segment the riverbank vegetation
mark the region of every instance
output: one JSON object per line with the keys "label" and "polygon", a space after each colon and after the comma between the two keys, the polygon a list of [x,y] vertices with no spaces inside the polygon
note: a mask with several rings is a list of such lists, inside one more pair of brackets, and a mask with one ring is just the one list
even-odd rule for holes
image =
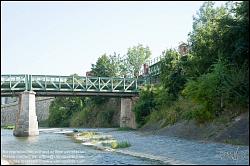
{"label": "riverbank vegetation", "polygon": [[59,97],[54,100],[50,106],[50,113],[48,121],[48,125],[51,127],[118,127],[119,123],[119,112],[115,111],[119,105],[118,99],[113,98],[104,102],[98,103],[96,98],[82,97]]}
{"label": "riverbank vegetation", "polygon": [[5,126],[1,126],[1,128],[6,129],[12,130],[16,127],[13,125],[3,125]]}
{"label": "riverbank vegetation", "polygon": [[150,85],[140,92],[140,97],[134,109],[137,122],[141,127],[147,123],[161,122],[162,127],[173,124],[181,120],[194,120],[200,124],[211,122],[222,117],[230,117],[231,120],[237,116],[249,110],[249,17],[249,2],[228,2],[225,6],[215,7],[213,2],[205,2],[201,7],[194,19],[193,24],[193,29],[189,36],[188,42],[189,50],[187,54],[183,55],[176,50],[170,49],[163,52],[163,58],[160,62],[161,69],[160,78],[160,83],[156,85]]}
{"label": "riverbank vegetation", "polygon": [[85,145],[93,146],[97,148],[102,150],[106,149],[110,150],[111,147],[111,149],[126,148],[131,146],[131,144],[127,141],[119,141],[114,138],[110,135],[104,135],[96,132],[90,131],[83,131],[85,132],[69,133],[67,135],[72,137],[78,143],[82,143]]}

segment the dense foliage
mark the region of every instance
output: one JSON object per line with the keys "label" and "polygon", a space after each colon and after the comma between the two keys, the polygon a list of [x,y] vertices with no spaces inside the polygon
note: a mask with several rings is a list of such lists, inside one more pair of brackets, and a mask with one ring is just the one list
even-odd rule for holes
{"label": "dense foliage", "polygon": [[70,123],[70,119],[75,112],[78,112],[82,110],[84,106],[84,98],[76,97],[59,97],[52,101],[52,102],[50,106],[48,124],[49,122],[49,126],[58,127],[68,127]]}
{"label": "dense foliage", "polygon": [[136,121],[139,127],[145,124],[146,122],[146,117],[152,112],[156,105],[155,99],[156,95],[155,91],[156,92],[153,86],[146,86],[145,88],[140,91],[140,99],[137,103],[134,108],[134,110],[136,117]]}
{"label": "dense foliage", "polygon": [[[194,18],[193,29],[190,33],[188,41],[189,47],[189,52],[186,56],[182,56],[178,51],[169,49],[163,52],[163,58],[161,62],[161,71],[160,75],[161,81],[159,87],[163,87],[162,91],[158,91],[154,97],[145,98],[144,95],[152,91],[143,92],[135,109],[136,117],[141,115],[146,117],[138,118],[139,123],[145,123],[144,119],[172,119],[168,121],[174,121],[181,118],[194,119],[201,123],[203,123],[213,119],[228,111],[233,111],[235,116],[248,109],[249,105],[249,62],[248,58],[249,36],[249,2],[228,2],[223,6],[215,8],[213,2],[205,2],[201,7]],[[148,99],[151,103],[153,98],[157,98],[155,107],[151,107],[150,111],[141,105],[147,105]],[[189,110],[186,109],[187,101],[191,104]],[[151,113],[149,118],[147,118],[149,112]]]}
{"label": "dense foliage", "polygon": [[163,54],[164,58],[161,61],[161,69],[160,71],[161,83],[166,90],[167,94],[174,100],[178,98],[179,92],[183,89],[184,85],[186,82],[186,73],[185,68],[187,65],[187,57],[183,56],[182,58],[178,52],[170,49],[170,50],[165,51]]}

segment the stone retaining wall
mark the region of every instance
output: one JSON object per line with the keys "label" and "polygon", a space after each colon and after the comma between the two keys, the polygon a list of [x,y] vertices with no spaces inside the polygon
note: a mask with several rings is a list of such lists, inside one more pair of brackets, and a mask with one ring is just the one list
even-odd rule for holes
{"label": "stone retaining wall", "polygon": [[[16,119],[16,114],[18,110],[18,101],[13,103],[2,105],[1,106],[1,126],[8,125],[15,125]],[[48,119],[49,113],[49,106],[52,100],[53,102],[54,98],[50,97],[37,97],[36,100],[36,112],[38,120],[38,122]]]}

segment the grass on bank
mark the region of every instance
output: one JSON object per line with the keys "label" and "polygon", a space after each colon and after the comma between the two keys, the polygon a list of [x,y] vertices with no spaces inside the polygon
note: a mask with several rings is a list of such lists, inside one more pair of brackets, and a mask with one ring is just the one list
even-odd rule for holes
{"label": "grass on bank", "polygon": [[78,136],[84,136],[86,138],[92,138],[97,135],[98,135],[98,133],[90,131],[91,132],[86,131],[88,132],[82,132],[78,133]]}
{"label": "grass on bank", "polygon": [[245,145],[244,142],[240,141],[242,140],[236,139],[227,139],[223,141],[224,143],[234,145]]}
{"label": "grass on bank", "polygon": [[102,143],[103,146],[107,146],[113,148],[111,149],[125,148],[129,147],[132,145],[127,141],[123,141],[119,142],[115,141],[114,142],[108,143]]}
{"label": "grass on bank", "polygon": [[1,126],[1,128],[6,129],[7,129],[11,130],[15,128],[15,126],[13,125],[3,125],[5,126]]}
{"label": "grass on bank", "polygon": [[84,142],[81,140],[76,139],[76,137],[84,137],[82,138],[87,139],[87,141],[92,143],[95,144],[100,144],[105,147],[109,147],[113,149],[124,148],[130,147],[132,145],[127,141],[118,141],[111,136],[107,135],[102,135],[99,133],[91,131],[83,131],[85,132],[71,133],[66,135],[70,136],[78,141],[74,141],[78,143]]}
{"label": "grass on bank", "polygon": [[162,128],[167,126],[175,124],[177,121],[182,120],[189,120],[194,118],[193,111],[191,111],[197,109],[197,105],[189,101],[184,99],[180,99],[175,102],[170,106],[163,106],[157,111],[152,111],[150,115],[146,117],[146,122],[149,123],[153,123],[157,122],[162,121],[161,126]]}

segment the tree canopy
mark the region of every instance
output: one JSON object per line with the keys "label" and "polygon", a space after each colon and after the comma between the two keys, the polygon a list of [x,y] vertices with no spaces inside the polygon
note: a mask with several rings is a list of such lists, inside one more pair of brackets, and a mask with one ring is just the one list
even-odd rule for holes
{"label": "tree canopy", "polygon": [[127,56],[127,60],[129,65],[131,66],[133,73],[134,76],[137,77],[139,76],[139,72],[142,66],[150,56],[151,54],[151,52],[148,46],[144,48],[142,44],[138,44],[138,45],[128,49]]}

